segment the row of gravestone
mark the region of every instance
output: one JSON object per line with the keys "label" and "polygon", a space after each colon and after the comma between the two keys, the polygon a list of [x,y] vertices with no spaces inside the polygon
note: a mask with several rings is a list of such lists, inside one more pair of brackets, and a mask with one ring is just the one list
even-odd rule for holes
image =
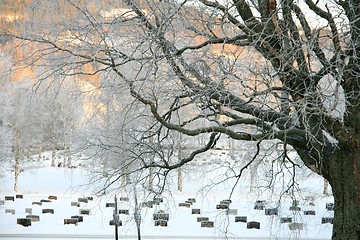
{"label": "row of gravestone", "polygon": [[[27,226],[31,226],[31,223],[40,221],[40,216],[38,215],[33,215],[32,212],[32,208],[25,208],[25,213],[28,214],[25,218],[17,218],[17,224],[27,227]],[[73,224],[77,225],[78,222],[82,222],[83,221],[83,217],[78,215],[75,215],[68,219],[64,219],[64,224]],[[32,205],[37,205],[42,206],[43,203],[49,203],[53,200],[57,200],[57,196],[51,195],[47,199],[43,199],[39,201],[33,202],[32,201]],[[5,201],[15,201],[15,199],[23,199],[23,195],[17,194],[19,195],[13,196],[5,196],[4,200],[0,200],[0,205],[5,205]],[[88,203],[89,200],[93,200],[93,197],[88,197],[84,198],[78,198],[78,202],[71,202],[71,206],[75,206],[80,207],[80,202]],[[41,210],[43,214],[54,214],[54,209],[49,208],[45,208]],[[80,215],[90,215],[90,210],[88,209],[80,209],[79,212]],[[5,213],[15,214],[15,209],[5,209]]]}

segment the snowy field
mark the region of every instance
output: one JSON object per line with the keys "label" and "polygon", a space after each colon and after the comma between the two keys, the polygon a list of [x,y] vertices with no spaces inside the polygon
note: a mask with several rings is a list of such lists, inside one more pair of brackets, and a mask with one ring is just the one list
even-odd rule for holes
{"label": "snowy field", "polygon": [[[265,188],[267,169],[262,167],[257,168],[256,186],[253,192],[249,192],[249,174],[246,170],[238,185],[234,189],[228,209],[222,209],[230,195],[235,180],[223,182],[225,178],[229,177],[238,164],[229,157],[228,152],[214,151],[184,168],[183,192],[177,192],[175,184],[169,186],[161,196],[155,196],[139,189],[137,193],[139,203],[148,202],[153,203],[152,207],[142,206],[141,211],[141,231],[142,239],[240,239],[244,240],[257,239],[298,239],[319,240],[331,239],[332,223],[321,223],[325,219],[333,217],[333,211],[326,209],[326,204],[334,202],[332,198],[322,196],[323,179],[303,169],[297,177],[299,193],[294,194],[298,203],[294,204],[293,199],[285,195],[279,196],[288,182],[276,179],[275,188],[269,189]],[[95,196],[93,187],[87,185],[91,177],[87,165],[80,161],[73,161],[77,168],[50,167],[50,161],[46,159],[41,161],[28,161],[22,164],[19,179],[19,192],[13,192],[13,174],[10,167],[5,167],[1,173],[0,198],[0,239],[114,239],[115,227],[109,224],[113,217],[114,191],[104,196]],[[131,189],[120,189],[117,193],[118,201],[118,208],[123,213],[119,215],[123,225],[118,227],[119,239],[137,239],[137,230],[134,218],[134,195]],[[167,226],[155,226],[154,214],[160,211],[168,215]],[[31,214],[40,221],[31,221],[31,226],[25,227],[16,223],[18,218],[24,218]],[[64,220],[75,216],[81,216],[84,220],[75,224],[64,224]],[[207,218],[214,226],[202,227],[201,221]],[[260,229],[247,227],[251,222],[260,222]],[[265,200],[258,206],[263,205],[263,209],[254,209],[255,202]],[[47,201],[50,195],[57,196],[56,200]],[[175,171],[172,182],[176,183]],[[186,206],[181,207],[180,203]]]}

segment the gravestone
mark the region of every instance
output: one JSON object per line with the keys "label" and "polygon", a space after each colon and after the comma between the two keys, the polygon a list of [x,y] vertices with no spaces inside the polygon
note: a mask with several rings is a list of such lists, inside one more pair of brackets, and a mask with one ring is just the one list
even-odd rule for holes
{"label": "gravestone", "polygon": [[247,229],[260,229],[260,222],[252,221],[250,222],[248,222],[247,225]]}
{"label": "gravestone", "polygon": [[238,213],[237,209],[228,209],[226,212],[227,215],[237,215],[237,211]]}
{"label": "gravestone", "polygon": [[308,211],[304,211],[304,215],[315,215],[315,211],[311,210],[306,210]]}
{"label": "gravestone", "polygon": [[196,202],[196,199],[194,198],[188,198],[188,201],[190,201],[194,203]]}
{"label": "gravestone", "polygon": [[90,209],[80,209],[79,212],[80,215],[90,215]]}
{"label": "gravestone", "polygon": [[78,198],[78,202],[88,203],[88,199],[86,198]]}
{"label": "gravestone", "polygon": [[80,203],[78,202],[71,202],[71,206],[80,207]]}
{"label": "gravestone", "polygon": [[288,225],[290,230],[303,230],[303,225],[305,224],[301,223],[291,222],[293,223],[291,223]]}
{"label": "gravestone", "polygon": [[42,203],[50,203],[52,201],[47,199],[43,199],[39,201]]}
{"label": "gravestone", "polygon": [[25,208],[25,213],[30,214],[32,214],[32,208]]}
{"label": "gravestone", "polygon": [[119,214],[129,215],[129,210],[127,209],[120,209],[119,212]]}
{"label": "gravestone", "polygon": [[42,206],[42,202],[32,202],[32,205],[37,205]]}
{"label": "gravestone", "polygon": [[190,208],[190,204],[188,203],[179,203],[179,207],[183,207]]}
{"label": "gravestone", "polygon": [[290,206],[289,210],[292,211],[301,211],[301,207],[295,206]]}
{"label": "gravestone", "polygon": [[17,224],[21,225],[25,227],[31,226],[31,219],[27,218],[18,218],[17,220]]}
{"label": "gravestone", "polygon": [[258,200],[255,202],[254,209],[257,210],[263,210],[265,207],[266,201],[264,200]]}
{"label": "gravestone", "polygon": [[70,218],[68,219],[64,219],[64,225],[71,224],[73,224],[77,226],[78,224],[78,219],[76,218]]}
{"label": "gravestone", "polygon": [[5,196],[5,201],[14,201],[15,200],[14,196]]}
{"label": "gravestone", "polygon": [[292,217],[283,217],[281,218],[280,219],[280,223],[292,223]]}
{"label": "gravestone", "polygon": [[209,217],[197,217],[197,222],[209,221]]}
{"label": "gravestone", "polygon": [[157,226],[167,227],[168,223],[168,221],[166,220],[155,220],[154,225]]}
{"label": "gravestone", "polygon": [[14,215],[15,213],[15,209],[5,209],[5,214],[10,214]]}
{"label": "gravestone", "polygon": [[186,199],[185,203],[191,205],[195,202],[187,200]]}
{"label": "gravestone", "polygon": [[233,202],[232,201],[231,199],[226,199],[221,201],[220,200],[220,204],[228,204],[228,205]]}
{"label": "gravestone", "polygon": [[93,201],[93,197],[91,196],[86,198],[90,201]]}
{"label": "gravestone", "polygon": [[40,221],[40,219],[39,215],[30,215],[32,214],[28,215],[27,214],[26,218],[30,218],[32,222],[36,222]]}
{"label": "gravestone", "polygon": [[[109,225],[114,226],[115,226],[116,223],[113,219],[109,221]],[[122,221],[120,220],[118,221],[117,222],[117,226],[122,226]]]}
{"label": "gravestone", "polygon": [[158,198],[154,198],[153,201],[158,205],[160,204],[158,203],[163,203],[163,198],[157,197]]}
{"label": "gravestone", "polygon": [[216,209],[221,209],[222,210],[229,209],[229,205],[227,204],[218,204],[217,206],[216,204]]}
{"label": "gravestone", "polygon": [[129,198],[127,197],[120,197],[120,199],[119,200],[123,202],[128,202],[129,200]]}
{"label": "gravestone", "polygon": [[269,215],[267,216],[274,215],[278,215],[278,209],[277,208],[273,208],[271,209],[265,209],[265,215]]}
{"label": "gravestone", "polygon": [[48,195],[48,200],[57,200],[57,196],[51,195],[49,197]]}
{"label": "gravestone", "polygon": [[334,211],[335,206],[334,203],[326,203],[326,209],[329,211]]}
{"label": "gravestone", "polygon": [[192,209],[192,214],[200,214],[200,209]]}
{"label": "gravestone", "polygon": [[141,203],[141,205],[142,207],[153,208],[153,203],[149,201],[147,202],[145,202]]}
{"label": "gravestone", "polygon": [[324,224],[329,223],[333,224],[333,217],[323,217],[321,223]]}
{"label": "gravestone", "polygon": [[214,222],[212,221],[202,221],[201,223],[201,227],[208,228],[213,228],[214,226]]}
{"label": "gravestone", "polygon": [[16,199],[23,199],[23,195],[21,194],[17,194],[16,197]]}
{"label": "gravestone", "polygon": [[246,223],[247,221],[247,216],[235,216],[235,222],[241,222]]}
{"label": "gravestone", "polygon": [[42,209],[42,213],[45,214],[49,213],[50,214],[54,214],[54,209]]}
{"label": "gravestone", "polygon": [[106,203],[106,207],[110,207],[115,208],[115,203]]}
{"label": "gravestone", "polygon": [[169,219],[169,214],[168,214],[161,212],[157,212],[159,213],[154,213],[153,216],[153,220],[164,220],[168,221]]}
{"label": "gravestone", "polygon": [[5,205],[5,201],[4,200],[0,200],[0,206]]}
{"label": "gravestone", "polygon": [[76,216],[72,216],[70,217],[78,220],[78,222],[83,222],[83,216],[75,215]]}

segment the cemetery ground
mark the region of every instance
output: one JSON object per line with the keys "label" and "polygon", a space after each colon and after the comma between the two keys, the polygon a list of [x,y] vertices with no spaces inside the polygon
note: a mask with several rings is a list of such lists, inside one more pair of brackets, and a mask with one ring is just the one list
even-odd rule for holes
{"label": "cemetery ground", "polygon": [[[170,176],[167,187],[161,195],[152,194],[140,186],[136,186],[136,192],[141,212],[141,231],[142,239],[262,239],[301,239],[318,240],[331,238],[333,210],[333,198],[322,194],[323,179],[304,168],[296,177],[299,192],[294,193],[291,197],[281,191],[289,182],[279,180],[272,189],[266,188],[269,172],[267,167],[259,167],[255,178],[256,184],[253,192],[249,191],[250,174],[247,170],[230,196],[235,179],[223,182],[237,166],[238,162],[231,159],[227,151],[213,150],[184,168],[183,192],[177,192],[177,172]],[[19,177],[19,192],[12,192],[13,182],[13,173],[10,165],[4,167],[1,174],[0,199],[0,239],[109,239],[114,239],[114,225],[113,218],[115,193],[118,201],[118,212],[121,223],[118,229],[120,239],[136,239],[137,230],[134,215],[135,209],[133,188],[118,188],[117,192],[110,192],[102,196],[94,195],[94,191],[99,185],[86,185],[92,177],[89,170],[93,168],[87,160],[80,157],[74,159],[73,168],[59,167],[51,167],[49,156],[40,161],[36,159],[24,161],[21,166],[22,171]],[[61,162],[61,153],[58,158]]]}

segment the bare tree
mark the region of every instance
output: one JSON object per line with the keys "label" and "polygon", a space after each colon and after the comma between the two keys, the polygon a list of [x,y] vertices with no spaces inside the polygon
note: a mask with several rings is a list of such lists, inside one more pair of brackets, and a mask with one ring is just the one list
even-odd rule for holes
{"label": "bare tree", "polygon": [[[131,96],[145,107],[139,116],[144,124],[136,127],[138,150],[150,150],[157,153],[157,158],[142,158],[137,169],[150,168],[158,169],[165,175],[170,171],[179,168],[193,160],[197,155],[214,147],[221,134],[236,140],[257,141],[276,139],[293,148],[307,167],[325,178],[330,183],[336,204],[332,239],[358,239],[360,234],[358,219],[360,215],[360,158],[359,110],[360,94],[360,3],[354,0],[322,1],[263,0],[259,1],[234,0],[162,1],[141,0],[103,1],[100,7],[96,7],[92,1],[65,1],[46,1],[48,5],[35,1],[28,6],[43,5],[24,9],[23,15],[12,24],[5,24],[2,31],[3,38],[22,48],[25,55],[18,58],[19,65],[42,70],[36,77],[40,80],[58,72],[67,76],[82,75],[110,74],[114,80],[113,88],[127,88]],[[206,137],[207,142],[194,148],[192,152],[177,161],[163,154],[173,132],[183,133],[183,138]],[[284,146],[282,159],[294,164]],[[155,136],[157,140],[150,146],[144,139]],[[36,18],[38,9],[45,13],[41,22]],[[236,177],[240,178],[243,168]]]}

